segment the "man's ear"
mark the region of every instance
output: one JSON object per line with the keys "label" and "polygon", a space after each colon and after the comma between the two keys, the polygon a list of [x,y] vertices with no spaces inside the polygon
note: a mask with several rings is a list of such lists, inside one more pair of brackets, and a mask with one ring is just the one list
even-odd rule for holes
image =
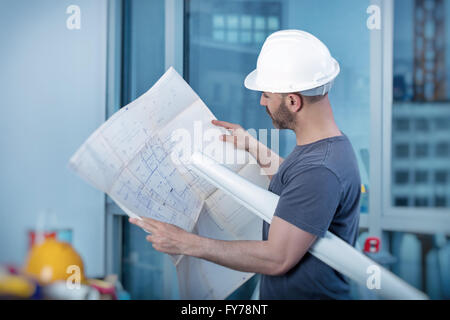
{"label": "man's ear", "polygon": [[292,93],[287,96],[288,101],[287,102],[288,108],[289,108],[291,112],[298,112],[302,109],[303,105],[303,98],[300,94],[296,94]]}

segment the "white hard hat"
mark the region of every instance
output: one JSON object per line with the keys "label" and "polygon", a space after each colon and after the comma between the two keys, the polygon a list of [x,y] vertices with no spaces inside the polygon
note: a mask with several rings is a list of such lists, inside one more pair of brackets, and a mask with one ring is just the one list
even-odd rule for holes
{"label": "white hard hat", "polygon": [[284,93],[299,92],[304,95],[310,96],[323,95],[329,91],[335,78],[338,74],[340,70],[338,62],[332,57],[327,47],[318,39],[309,33],[304,31],[296,30],[285,30],[275,32],[268,37],[264,43],[257,61],[257,68],[247,76],[244,83],[245,87],[251,90],[278,93]]}

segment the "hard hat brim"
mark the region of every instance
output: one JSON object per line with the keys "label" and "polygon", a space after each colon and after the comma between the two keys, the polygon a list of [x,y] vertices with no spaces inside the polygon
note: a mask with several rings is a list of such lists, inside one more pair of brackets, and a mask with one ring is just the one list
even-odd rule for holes
{"label": "hard hat brim", "polygon": [[256,84],[257,72],[257,70],[256,69],[247,75],[244,81],[244,85],[247,89],[255,91],[266,91]]}
{"label": "hard hat brim", "polygon": [[319,87],[332,81],[336,78],[340,71],[340,67],[338,62],[333,58],[334,69],[332,74],[318,82],[308,85],[301,84],[295,85],[291,85],[287,88],[288,87],[271,87],[258,84],[258,73],[257,68],[248,74],[244,81],[244,85],[247,89],[255,91],[267,92],[276,93],[286,93],[306,91],[312,89]]}

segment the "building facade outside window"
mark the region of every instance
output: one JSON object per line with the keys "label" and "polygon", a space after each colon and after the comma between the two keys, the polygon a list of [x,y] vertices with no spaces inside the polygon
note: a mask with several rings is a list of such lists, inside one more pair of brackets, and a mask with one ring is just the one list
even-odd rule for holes
{"label": "building facade outside window", "polygon": [[450,21],[445,21],[450,15],[450,4],[444,0],[395,1],[394,14],[394,27],[393,96],[394,102],[392,108],[392,176],[391,199],[393,206],[431,208],[450,207],[450,142]]}

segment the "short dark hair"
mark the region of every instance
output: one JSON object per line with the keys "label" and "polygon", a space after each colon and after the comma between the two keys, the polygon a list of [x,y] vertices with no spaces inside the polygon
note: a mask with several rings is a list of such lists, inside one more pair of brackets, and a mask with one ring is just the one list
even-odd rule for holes
{"label": "short dark hair", "polygon": [[290,94],[297,94],[301,96],[305,101],[306,103],[311,104],[315,103],[320,101],[328,95],[328,93],[324,94],[326,95],[307,96],[300,94],[302,93],[296,92],[292,92],[294,93],[283,93],[281,94],[283,98]]}

